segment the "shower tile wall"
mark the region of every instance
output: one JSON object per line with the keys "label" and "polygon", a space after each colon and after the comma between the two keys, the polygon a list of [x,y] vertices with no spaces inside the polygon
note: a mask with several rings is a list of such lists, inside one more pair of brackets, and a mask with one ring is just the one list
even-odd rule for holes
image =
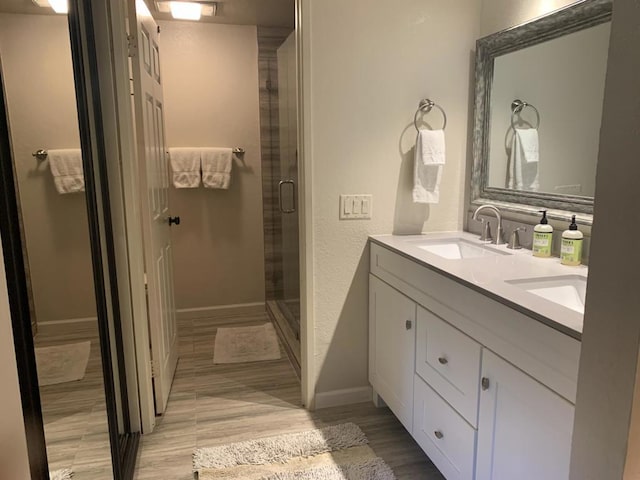
{"label": "shower tile wall", "polygon": [[292,29],[286,28],[278,28],[258,27],[258,63],[259,63],[261,147],[262,157],[265,258],[265,277],[266,299],[270,300],[281,297],[283,293],[282,274],[282,231],[281,218],[278,212],[278,182],[280,178],[279,151],[280,151],[279,128],[277,62],[277,50],[291,33]]}

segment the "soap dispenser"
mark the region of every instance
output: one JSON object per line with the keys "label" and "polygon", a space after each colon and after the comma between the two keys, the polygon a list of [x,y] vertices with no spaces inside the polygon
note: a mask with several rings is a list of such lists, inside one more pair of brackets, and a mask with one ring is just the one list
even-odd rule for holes
{"label": "soap dispenser", "polygon": [[539,224],[534,227],[533,242],[532,251],[534,256],[539,257],[550,257],[551,255],[552,240],[553,234],[553,227],[549,224],[546,216],[547,212],[546,210],[542,210],[539,212],[543,214]]}
{"label": "soap dispenser", "polygon": [[563,232],[562,236],[561,259],[561,263],[564,265],[573,266],[577,266],[581,264],[582,253],[583,235],[578,229],[578,227],[575,221],[576,217],[574,214],[572,217],[572,221],[568,229]]}

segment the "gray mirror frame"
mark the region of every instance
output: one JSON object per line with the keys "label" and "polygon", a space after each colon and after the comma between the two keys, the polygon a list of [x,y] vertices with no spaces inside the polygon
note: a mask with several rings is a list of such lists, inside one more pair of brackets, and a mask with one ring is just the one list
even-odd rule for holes
{"label": "gray mirror frame", "polygon": [[490,111],[491,91],[494,69],[494,61],[496,57],[609,21],[612,15],[612,0],[584,0],[527,23],[481,38],[476,42],[474,130],[473,135],[473,167],[471,179],[471,205],[493,203],[508,211],[537,216],[541,207],[556,210],[554,218],[568,218],[570,212],[577,213],[592,214],[594,199],[590,197],[519,191],[487,186],[490,130]]}

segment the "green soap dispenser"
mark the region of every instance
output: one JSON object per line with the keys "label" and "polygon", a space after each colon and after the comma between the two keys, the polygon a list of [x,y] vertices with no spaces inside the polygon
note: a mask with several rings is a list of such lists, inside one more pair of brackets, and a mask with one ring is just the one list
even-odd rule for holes
{"label": "green soap dispenser", "polygon": [[543,214],[539,224],[534,227],[532,252],[535,257],[551,257],[551,252],[553,233],[553,227],[549,224],[546,216],[547,212],[546,210],[542,210],[539,212]]}
{"label": "green soap dispenser", "polygon": [[577,266],[581,264],[583,239],[583,233],[578,230],[578,227],[575,221],[576,217],[574,214],[568,230],[565,230],[562,235],[561,260],[561,264],[569,266]]}

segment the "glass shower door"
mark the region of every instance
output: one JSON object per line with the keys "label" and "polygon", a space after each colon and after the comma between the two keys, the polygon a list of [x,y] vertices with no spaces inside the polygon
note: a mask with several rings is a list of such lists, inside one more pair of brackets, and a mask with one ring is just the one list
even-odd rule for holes
{"label": "glass shower door", "polygon": [[[300,340],[300,287],[298,200],[297,107],[297,80],[295,33],[292,33],[277,50],[278,72],[279,154],[278,213],[281,221],[282,289],[278,291],[276,301],[296,340]],[[299,341],[294,349],[294,355],[299,358]]]}

